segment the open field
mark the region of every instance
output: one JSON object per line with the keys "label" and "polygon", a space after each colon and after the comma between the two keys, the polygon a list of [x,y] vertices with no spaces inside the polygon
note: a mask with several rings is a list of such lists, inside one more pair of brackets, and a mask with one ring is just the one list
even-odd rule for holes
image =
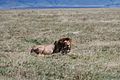
{"label": "open field", "polygon": [[[120,80],[120,9],[57,9],[52,9],[50,10],[1,10],[0,13],[0,80]],[[75,43],[76,44],[72,46],[72,50],[69,54],[65,55],[61,55],[60,53],[43,57],[44,56],[39,56],[37,57],[29,54],[30,50],[30,49],[33,45],[40,44],[47,44],[52,43],[62,37],[69,37],[73,39]]]}

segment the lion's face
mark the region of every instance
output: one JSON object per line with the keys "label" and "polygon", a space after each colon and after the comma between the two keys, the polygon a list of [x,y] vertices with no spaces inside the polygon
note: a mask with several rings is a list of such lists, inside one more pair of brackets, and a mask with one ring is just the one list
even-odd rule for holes
{"label": "lion's face", "polygon": [[71,43],[68,39],[68,41],[66,40],[63,42],[65,46],[71,47]]}
{"label": "lion's face", "polygon": [[61,53],[66,53],[66,55],[69,51],[70,53],[71,47],[71,39],[69,38],[63,38],[61,39],[57,40],[59,41],[55,41],[54,46],[55,44],[54,53],[63,52]]}
{"label": "lion's face", "polygon": [[62,53],[66,53],[66,55],[69,51],[70,53],[71,48],[71,44],[72,40],[69,38],[63,38],[57,41],[61,44],[61,51]]}
{"label": "lion's face", "polygon": [[63,43],[63,45],[64,45],[62,49],[62,53],[69,53],[71,49],[71,42],[69,40],[65,40]]}

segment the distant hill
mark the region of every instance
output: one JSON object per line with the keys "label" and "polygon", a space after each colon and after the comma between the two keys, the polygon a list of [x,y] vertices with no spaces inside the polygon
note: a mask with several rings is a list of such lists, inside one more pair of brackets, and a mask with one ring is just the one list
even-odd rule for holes
{"label": "distant hill", "polygon": [[0,8],[2,9],[17,8],[34,8],[49,7],[120,7],[120,0],[0,0]]}

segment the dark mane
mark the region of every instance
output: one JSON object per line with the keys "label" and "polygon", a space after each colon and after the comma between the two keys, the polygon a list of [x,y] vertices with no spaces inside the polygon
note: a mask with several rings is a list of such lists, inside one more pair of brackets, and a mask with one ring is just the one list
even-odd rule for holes
{"label": "dark mane", "polygon": [[67,37],[68,38],[62,38],[58,41],[63,41],[68,40],[66,41],[71,41],[71,39]]}
{"label": "dark mane", "polygon": [[73,40],[67,37],[66,38],[62,38],[57,41],[56,40],[54,44],[55,46],[55,47],[53,51],[53,53],[63,52],[62,53],[69,51],[67,50],[71,50],[71,44],[69,48],[65,43],[65,41],[69,41],[71,43],[72,41]]}

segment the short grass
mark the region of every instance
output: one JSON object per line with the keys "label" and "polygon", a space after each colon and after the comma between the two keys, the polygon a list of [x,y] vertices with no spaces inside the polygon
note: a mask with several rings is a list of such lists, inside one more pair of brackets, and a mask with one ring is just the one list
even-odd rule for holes
{"label": "short grass", "polygon": [[[42,10],[1,10],[0,13],[0,80],[119,80],[120,78],[120,22],[120,9],[102,9],[98,8],[100,9],[54,9],[46,10],[48,9]],[[65,55],[61,55],[60,53],[52,55],[46,56],[37,56],[30,55],[30,49],[33,45],[40,44],[48,44],[52,43],[56,40],[57,40],[63,37],[69,37],[73,39],[74,43],[73,47],[72,45],[72,50],[69,54]]]}

